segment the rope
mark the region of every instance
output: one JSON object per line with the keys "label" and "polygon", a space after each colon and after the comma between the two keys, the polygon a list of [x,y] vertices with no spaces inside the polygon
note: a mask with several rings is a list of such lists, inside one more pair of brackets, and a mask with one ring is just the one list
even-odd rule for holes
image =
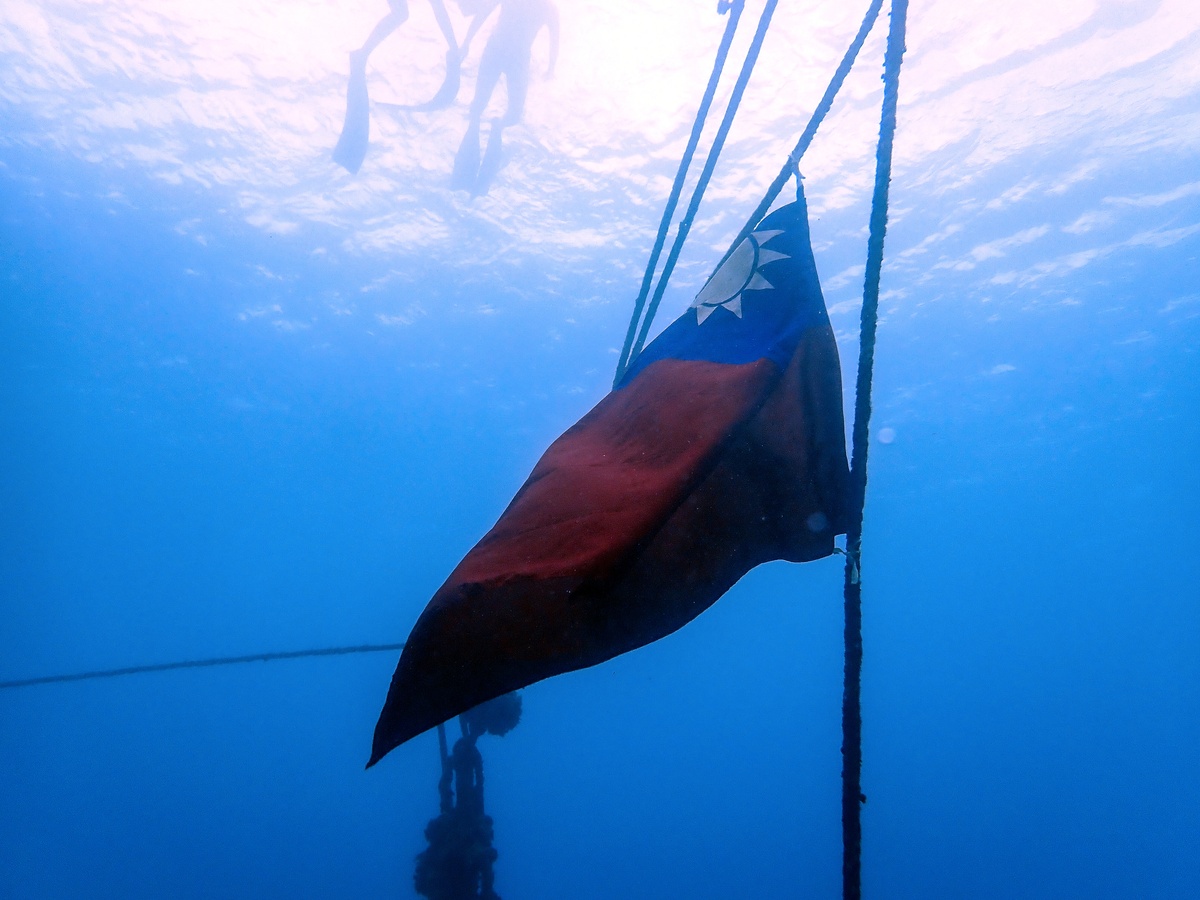
{"label": "rope", "polygon": [[628,368],[642,348],[703,196],[713,172],[755,64],[778,0],[767,0],[756,32],[750,46],[704,167],[694,189],[688,208],[679,224],[675,239],[634,344],[630,349],[624,364],[619,366],[614,381],[614,387],[618,384]]}
{"label": "rope", "polygon": [[[653,275],[678,198],[685,170],[682,164],[665,211],[635,306],[624,345],[618,363],[614,386],[618,384],[644,343],[700,201],[723,143],[741,94],[736,88],[726,118],[710,153],[709,162],[694,194],[661,277],[649,312],[642,323],[635,347],[634,334],[642,314]],[[855,35],[803,132],[758,206],[715,268],[719,268],[763,218],[789,178],[798,172],[799,161],[807,150],[832,106],[880,12],[884,0],[872,0]],[[743,69],[743,78],[748,80],[747,66],[752,69],[762,40],[756,35],[756,45],[752,46]],[[772,2],[763,12],[763,19],[768,22],[775,6]],[[695,143],[690,143],[685,155],[689,163]],[[709,85],[710,92],[714,88],[718,72],[716,68]],[[723,42],[719,60],[722,66],[727,48]],[[699,127],[693,126],[693,141],[699,138]],[[765,31],[765,23],[760,21],[760,34]],[[739,84],[744,90],[744,82],[740,79]],[[727,35],[732,35],[727,25]]]}
{"label": "rope", "polygon": [[617,367],[618,379],[627,366],[637,327],[641,317],[657,265],[682,189],[685,177],[701,135],[744,5],[744,0],[737,0],[731,4],[723,7],[718,11],[732,10],[715,59],[712,72],[694,122],[688,144],[681,159],[644,275]]}
{"label": "rope", "polygon": [[830,110],[836,98],[880,12],[884,0],[872,0],[855,37],[849,46],[800,138],[771,184],[763,198],[713,271],[720,267],[763,218],[791,176],[797,172],[800,160],[811,144],[818,129]]}
{"label": "rope", "polygon": [[858,900],[861,896],[861,805],[866,800],[861,791],[861,672],[863,652],[861,594],[861,540],[867,476],[867,460],[873,367],[881,273],[888,212],[888,197],[896,119],[900,69],[903,57],[908,0],[892,0],[890,25],[884,68],[884,89],[871,214],[861,322],[850,479],[851,519],[848,525],[844,593],[845,619],[845,659],[842,721],[843,731],[843,784],[842,807],[843,835],[843,900]]}
{"label": "rope", "polygon": [[201,668],[257,662],[263,662],[314,657],[333,656],[400,650],[405,644],[362,645],[267,653],[239,656],[223,657],[135,666],[79,673],[56,675],[0,682],[0,689],[10,689],[45,684],[71,682],[182,669]]}

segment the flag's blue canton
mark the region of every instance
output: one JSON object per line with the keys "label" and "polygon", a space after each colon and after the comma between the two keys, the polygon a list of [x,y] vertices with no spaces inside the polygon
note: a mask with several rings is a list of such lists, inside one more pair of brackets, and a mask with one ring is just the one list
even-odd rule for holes
{"label": "flag's blue canton", "polygon": [[773,285],[770,289],[744,290],[743,311],[740,317],[727,309],[718,309],[700,324],[695,310],[690,310],[674,322],[639,355],[621,380],[620,387],[624,387],[647,366],[660,359],[697,360],[735,364],[743,364],[767,357],[782,368],[787,365],[802,333],[809,328],[828,321],[810,243],[806,206],[801,202],[788,205],[767,216],[755,232],[783,231],[762,243],[763,248],[785,254],[787,258],[777,259],[760,267],[760,273]]}

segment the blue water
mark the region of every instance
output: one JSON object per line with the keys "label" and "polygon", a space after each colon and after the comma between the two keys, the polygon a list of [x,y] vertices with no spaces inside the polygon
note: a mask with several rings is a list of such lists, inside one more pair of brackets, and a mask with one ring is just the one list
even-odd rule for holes
{"label": "blue water", "polygon": [[[606,393],[666,186],[702,82],[690,80],[669,135],[650,134],[612,169],[570,168],[590,151],[539,118],[538,95],[572,86],[532,87],[530,114],[492,196],[471,203],[444,188],[453,152],[411,169],[389,153],[389,137],[417,125],[381,124],[357,181],[327,162],[340,122],[341,49],[322,78],[324,113],[296,183],[269,183],[252,197],[238,178],[162,178],[162,161],[123,151],[130,135],[116,126],[77,131],[55,117],[68,88],[1,74],[7,135],[0,143],[0,680],[221,655],[401,641],[433,591],[502,510],[546,445]],[[979,105],[980,141],[916,150],[950,88],[922,90],[939,63],[932,12],[910,34],[911,106],[902,106],[878,354],[864,553],[864,892],[875,898],[1188,898],[1200,896],[1200,591],[1200,284],[1195,93],[1164,88],[1135,104],[1129,140],[1104,142],[1104,122],[979,160],[996,133]],[[396,656],[387,653],[176,672],[0,691],[0,898],[413,897],[412,866],[437,807],[438,745],[427,733],[362,771]],[[760,567],[680,633],[624,657],[526,689],[522,722],[509,736],[480,739],[496,836],[496,889],[505,899],[835,897],[840,881],[841,567],[836,559]],[[815,252],[851,386],[870,171],[866,155],[844,171],[819,157],[809,185]],[[661,319],[677,315],[778,164],[775,145],[746,126],[725,172]],[[877,121],[877,56],[830,128]],[[157,124],[137,138],[191,160],[205,154],[200,128]],[[1160,86],[1194,39],[1119,74]],[[11,74],[30,71],[43,52],[14,40],[2,47]],[[426,229],[422,240],[381,235],[380,216]],[[721,23],[706,10],[699,68],[705,71]],[[1047,47],[1080,46],[1114,24],[1101,20]],[[1167,3],[1123,24],[1159,22]],[[556,240],[590,228],[605,240]],[[443,121],[457,129],[465,99]]]}

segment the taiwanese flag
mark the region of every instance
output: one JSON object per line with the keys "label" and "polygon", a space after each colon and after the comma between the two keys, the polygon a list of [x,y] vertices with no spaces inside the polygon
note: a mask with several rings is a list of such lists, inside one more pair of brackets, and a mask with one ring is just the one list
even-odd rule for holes
{"label": "taiwanese flag", "polygon": [[597,664],[664,637],[705,611],[751,568],[769,560],[809,561],[832,554],[835,535],[843,533],[848,481],[838,354],[815,269],[804,202],[799,200],[770,214],[715,272],[688,310],[639,355],[617,387],[548,449],[497,523],[457,566],[420,616],[404,648],[374,734],[371,766],[399,744],[477,704],[551,676]]}

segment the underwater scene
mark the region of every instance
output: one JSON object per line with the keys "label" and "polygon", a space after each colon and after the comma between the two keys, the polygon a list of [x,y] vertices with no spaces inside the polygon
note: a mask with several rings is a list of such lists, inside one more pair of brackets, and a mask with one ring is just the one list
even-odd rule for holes
{"label": "underwater scene", "polygon": [[1193,1],[685,0],[4,0],[0,31],[0,899],[261,897],[594,900],[621,898],[1200,898],[1200,6]]}

